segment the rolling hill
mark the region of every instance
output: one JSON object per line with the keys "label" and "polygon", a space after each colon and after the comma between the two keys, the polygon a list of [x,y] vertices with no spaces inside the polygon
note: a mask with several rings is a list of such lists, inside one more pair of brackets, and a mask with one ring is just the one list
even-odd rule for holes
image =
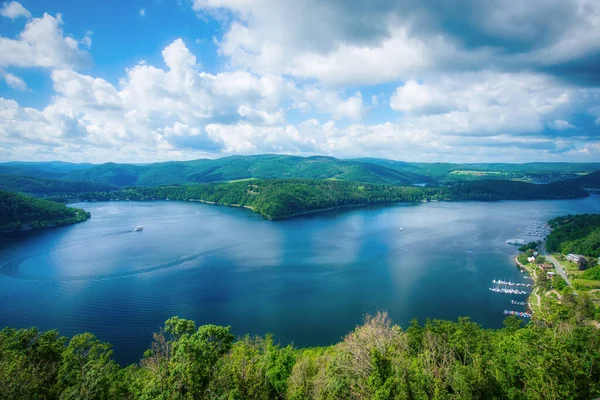
{"label": "rolling hill", "polygon": [[298,156],[265,154],[252,156],[233,156],[216,159],[204,159],[143,164],[104,163],[99,165],[87,164],[73,164],[58,162],[36,163],[21,163],[17,162],[0,164],[0,175],[14,175],[66,181],[81,181],[118,187],[222,182],[246,179],[294,178],[313,179],[325,179],[405,186],[428,183],[444,184],[458,181],[488,179],[517,180],[536,182],[547,182],[577,178],[586,179],[585,174],[600,170],[600,163],[580,164],[558,163],[498,164],[411,163],[391,160],[368,158],[342,160],[323,156],[302,157]]}

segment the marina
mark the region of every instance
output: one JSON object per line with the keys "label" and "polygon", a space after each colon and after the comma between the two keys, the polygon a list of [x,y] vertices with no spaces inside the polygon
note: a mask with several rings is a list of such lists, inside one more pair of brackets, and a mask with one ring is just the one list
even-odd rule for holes
{"label": "marina", "polygon": [[532,284],[522,283],[517,283],[509,281],[497,280],[493,280],[492,283],[499,285],[515,286],[530,287],[532,286]]}
{"label": "marina", "polygon": [[490,291],[497,293],[507,294],[524,295],[528,294],[528,292],[516,289],[496,288],[489,288]]}
{"label": "marina", "polygon": [[510,281],[498,280],[494,279],[492,282],[494,286],[489,288],[489,290],[496,293],[508,294],[521,295],[525,295],[529,293],[524,290],[518,289],[518,287],[531,287],[533,284],[518,283]]}
{"label": "marina", "polygon": [[518,317],[531,318],[532,316],[532,314],[531,313],[516,311],[508,310],[504,310],[503,312],[505,315],[518,316]]}

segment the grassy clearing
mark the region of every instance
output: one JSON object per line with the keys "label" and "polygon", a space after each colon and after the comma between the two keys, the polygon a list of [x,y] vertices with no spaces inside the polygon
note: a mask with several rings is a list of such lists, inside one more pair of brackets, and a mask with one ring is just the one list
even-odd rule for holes
{"label": "grassy clearing", "polygon": [[487,171],[467,170],[454,170],[450,172],[450,175],[459,175],[480,176],[493,175],[497,176],[500,175],[504,175],[504,173],[497,171]]}
{"label": "grassy clearing", "polygon": [[594,288],[600,288],[600,281],[596,280],[578,279],[574,279],[573,281],[574,285],[576,283],[589,287]]}
{"label": "grassy clearing", "polygon": [[227,181],[230,183],[241,182],[257,180],[257,178],[242,178],[244,179],[231,180]]}

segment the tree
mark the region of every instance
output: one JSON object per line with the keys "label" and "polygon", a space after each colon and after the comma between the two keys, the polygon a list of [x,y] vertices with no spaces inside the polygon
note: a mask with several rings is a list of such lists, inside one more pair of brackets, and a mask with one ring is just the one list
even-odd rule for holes
{"label": "tree", "polygon": [[538,264],[542,264],[546,263],[546,258],[542,255],[538,255],[535,260],[535,263]]}
{"label": "tree", "polygon": [[90,332],[73,336],[63,354],[58,376],[58,386],[61,392],[61,399],[85,400],[90,399],[118,398],[118,393],[114,393],[114,389],[117,383],[119,375],[119,367],[112,358],[111,345],[98,340]]}

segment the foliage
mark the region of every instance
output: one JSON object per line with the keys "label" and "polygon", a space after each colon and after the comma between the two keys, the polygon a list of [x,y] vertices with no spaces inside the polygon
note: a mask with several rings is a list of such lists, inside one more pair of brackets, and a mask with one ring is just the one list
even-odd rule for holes
{"label": "foliage", "polygon": [[528,251],[529,250],[533,250],[531,251],[537,250],[539,246],[541,243],[541,241],[532,241],[523,246],[521,246],[518,250],[523,253]]}
{"label": "foliage", "polygon": [[[414,321],[406,331],[393,325],[385,313],[365,317],[365,322],[334,346],[301,350],[276,344],[272,337],[243,337],[234,342],[228,328],[209,325],[196,329],[194,322],[175,317],[167,321],[140,363],[123,368],[113,361],[111,347],[88,334],[76,335],[68,342],[55,331],[39,332],[36,328],[20,330],[6,328],[0,332],[0,389],[2,398],[71,399],[246,399],[495,399],[592,398],[600,395],[600,336],[594,327],[560,320],[551,327],[534,323],[523,327],[516,317],[507,318],[504,329],[486,330],[464,317],[455,322],[436,320],[420,325]],[[575,307],[584,316],[596,311],[588,300]],[[576,297],[565,292],[566,302]]]}
{"label": "foliage", "polygon": [[566,281],[559,275],[555,275],[552,279],[552,284],[553,288],[559,291],[562,291],[567,285]]}
{"label": "foliage", "polygon": [[90,214],[83,210],[66,206],[55,202],[39,199],[29,197],[4,191],[0,191],[0,232],[7,231],[17,230],[28,227],[35,228],[54,226],[66,225],[84,221],[90,218]]}
{"label": "foliage", "polygon": [[524,265],[528,264],[528,258],[527,254],[519,254],[517,257],[517,259],[520,263]]}
{"label": "foliage", "polygon": [[594,257],[600,257],[600,214],[584,214],[580,215],[571,215],[554,218],[549,222],[552,229],[552,233],[548,236],[546,246],[549,251],[556,252],[560,252],[564,254],[573,253]]}
{"label": "foliage", "polygon": [[265,154],[252,156],[235,156],[216,159],[205,159],[177,162],[165,162],[142,165],[107,163],[99,165],[52,162],[36,163],[21,163],[17,162],[0,164],[0,174],[29,176],[70,181],[82,181],[120,186],[152,186],[182,184],[220,182],[252,178],[263,179],[284,178],[331,179],[379,184],[410,185],[417,183],[447,183],[485,179],[516,180],[532,182],[547,182],[571,180],[571,186],[588,187],[600,187],[600,174],[593,172],[600,170],[600,165],[592,163],[466,164],[434,163],[412,163],[390,160],[365,158],[361,159],[345,160],[321,156],[303,157],[284,155]]}
{"label": "foliage", "polygon": [[535,263],[538,264],[542,264],[546,263],[546,257],[542,255],[538,255],[535,259]]}
{"label": "foliage", "polygon": [[0,175],[0,190],[4,190],[8,191],[17,192],[37,197],[50,196],[72,196],[83,193],[115,190],[119,187],[106,184],[101,184],[82,181],[64,181],[60,180],[39,178],[27,176],[9,175]]}
{"label": "foliage", "polygon": [[197,185],[146,187],[130,187],[117,192],[91,193],[79,196],[83,200],[176,200],[201,201],[225,205],[246,206],[268,219],[280,219],[315,211],[337,207],[400,202],[453,201],[475,200],[480,201],[489,201],[515,199],[559,198],[584,195],[588,193],[574,191],[564,192],[549,190],[549,185],[536,185],[519,182],[504,183],[503,188],[513,187],[518,194],[513,190],[507,190],[506,194],[497,189],[499,182],[471,182],[448,187],[405,187],[333,180],[277,179],[267,180],[248,180],[225,183],[217,183]]}
{"label": "foliage", "polygon": [[600,266],[596,266],[587,270],[582,274],[581,273],[580,278],[584,279],[593,280],[600,280]]}

